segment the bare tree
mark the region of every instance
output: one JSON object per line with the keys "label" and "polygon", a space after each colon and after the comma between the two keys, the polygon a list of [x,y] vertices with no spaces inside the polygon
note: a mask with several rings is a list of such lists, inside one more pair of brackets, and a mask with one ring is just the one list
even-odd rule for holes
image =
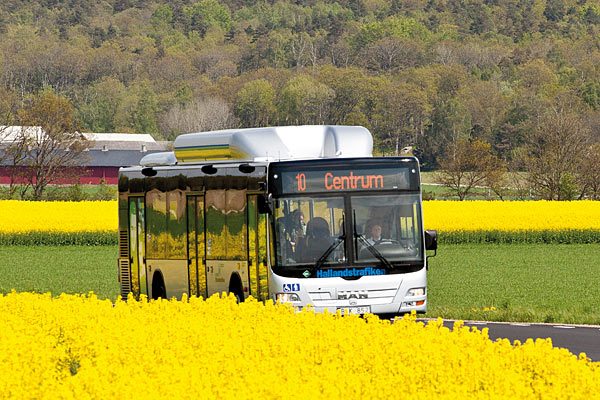
{"label": "bare tree", "polygon": [[582,160],[580,168],[577,175],[577,180],[580,189],[579,200],[587,196],[593,200],[597,200],[600,199],[600,168],[598,168],[598,160],[600,160],[600,143],[592,143],[582,156]]}
{"label": "bare tree", "polygon": [[[10,126],[14,124],[18,103],[17,97],[14,93],[7,90],[3,88],[0,88],[0,144],[3,140],[9,134],[10,130]],[[2,157],[1,152],[0,157]]]}
{"label": "bare tree", "polygon": [[555,106],[545,114],[541,116],[536,126],[526,137],[525,150],[523,156],[523,165],[528,174],[528,180],[538,195],[547,200],[565,200],[574,197],[576,188],[575,178],[580,170],[583,157],[589,145],[589,130],[585,125],[581,116],[570,108]]}
{"label": "bare tree", "polygon": [[486,186],[498,193],[506,171],[505,163],[492,153],[490,144],[484,141],[480,140],[469,141],[465,139],[460,139],[455,142],[450,142],[446,149],[445,158],[440,161],[440,165],[442,169],[438,174],[437,179],[440,183],[455,191],[461,202],[473,188],[480,186]]}
{"label": "bare tree", "polygon": [[363,56],[360,62],[368,68],[379,71],[395,71],[407,68],[414,67],[422,57],[422,51],[413,40],[404,38],[394,37],[385,37],[370,45],[361,53]]}
{"label": "bare tree", "polygon": [[448,41],[444,41],[437,45],[434,50],[435,61],[445,66],[455,65],[459,63],[457,52],[456,45]]}
{"label": "bare tree", "polygon": [[20,197],[23,199],[30,186],[28,183],[24,182],[24,166],[31,139],[26,133],[26,129],[22,127],[12,127],[11,137],[5,141],[4,152],[4,164],[5,164],[10,176],[10,180],[8,192],[9,198],[13,197],[20,185]]}
{"label": "bare tree", "polygon": [[171,108],[164,116],[161,126],[163,132],[172,133],[176,134],[234,128],[239,125],[228,103],[221,99],[213,97],[211,98],[197,99],[184,106],[178,104]]}
{"label": "bare tree", "polygon": [[[5,166],[10,174],[9,197],[12,197],[14,193],[15,183],[15,170],[13,166],[15,165],[12,148],[13,146],[13,140],[12,136],[16,128],[10,125],[14,124],[18,105],[18,101],[17,97],[14,93],[2,88],[0,90],[0,166]],[[15,158],[19,160],[20,156]]]}
{"label": "bare tree", "polygon": [[306,64],[310,55],[310,48],[312,41],[309,35],[305,33],[301,33],[290,40],[289,45],[290,52],[293,59],[293,63],[297,69],[302,69]]}
{"label": "bare tree", "polygon": [[18,113],[19,119],[23,128],[23,132],[21,136],[26,143],[26,154],[23,161],[25,181],[34,189],[34,199],[40,200],[47,185],[54,182],[72,168],[79,168],[85,159],[84,150],[89,147],[88,141],[77,130],[73,116],[73,109],[69,101],[50,92],[45,92],[32,98]]}

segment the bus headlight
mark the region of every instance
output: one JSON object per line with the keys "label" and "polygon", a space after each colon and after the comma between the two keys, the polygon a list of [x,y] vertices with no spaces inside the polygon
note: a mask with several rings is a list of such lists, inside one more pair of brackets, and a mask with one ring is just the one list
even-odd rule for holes
{"label": "bus headlight", "polygon": [[406,297],[423,296],[425,295],[425,288],[412,288],[407,292]]}
{"label": "bus headlight", "polygon": [[276,301],[281,302],[299,302],[300,300],[299,296],[295,293],[277,293],[276,296]]}

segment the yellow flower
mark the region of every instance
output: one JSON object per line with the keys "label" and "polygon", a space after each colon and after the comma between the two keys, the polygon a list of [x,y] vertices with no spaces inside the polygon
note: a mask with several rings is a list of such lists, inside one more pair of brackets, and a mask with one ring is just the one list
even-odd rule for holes
{"label": "yellow flower", "polygon": [[2,218],[0,225],[0,232],[7,233],[25,233],[35,231],[62,232],[85,232],[116,231],[118,222],[117,201],[50,202],[43,202],[4,200],[0,202],[0,214]]}
{"label": "yellow flower", "polygon": [[600,229],[600,201],[574,201],[570,202],[544,201],[436,201],[424,201],[423,206],[424,221],[426,229],[436,229],[440,231],[472,231],[483,230],[487,231],[498,230],[502,231],[547,230],[567,230]]}
{"label": "yellow flower", "polygon": [[129,299],[113,304],[92,294],[86,296],[14,293],[0,296],[0,351],[3,367],[0,382],[1,398],[77,399],[88,398],[171,398],[232,399],[243,398],[277,399],[287,396],[302,398],[360,398],[387,399],[400,397],[409,399],[504,398],[528,399],[547,398],[594,398],[600,391],[600,363],[591,363],[585,355],[575,356],[564,349],[554,348],[550,340],[529,340],[523,344],[489,340],[487,329],[473,331],[458,321],[452,329],[445,328],[441,319],[424,324],[413,314],[392,322],[368,314],[363,318],[353,315],[317,314],[309,310],[298,312],[288,305],[258,302],[252,298],[238,305],[233,297],[213,296],[205,301],[194,296],[180,301],[154,301]]}

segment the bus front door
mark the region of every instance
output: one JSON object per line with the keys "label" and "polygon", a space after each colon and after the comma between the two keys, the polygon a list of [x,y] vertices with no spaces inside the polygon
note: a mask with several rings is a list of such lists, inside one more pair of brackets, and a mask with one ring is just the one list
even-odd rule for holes
{"label": "bus front door", "polygon": [[130,247],[131,283],[132,291],[137,298],[141,294],[148,294],[147,287],[145,259],[145,206],[144,197],[129,197],[129,227]]}
{"label": "bus front door", "polygon": [[207,294],[206,269],[205,236],[204,203],[204,196],[187,196],[188,245],[189,292],[191,296],[200,296],[206,298]]}
{"label": "bus front door", "polygon": [[250,294],[259,300],[263,301],[268,299],[268,275],[266,249],[266,219],[265,214],[259,213],[257,203],[258,199],[257,195],[248,195],[248,220],[247,224],[248,228],[248,250],[249,254],[248,261],[250,289]]}

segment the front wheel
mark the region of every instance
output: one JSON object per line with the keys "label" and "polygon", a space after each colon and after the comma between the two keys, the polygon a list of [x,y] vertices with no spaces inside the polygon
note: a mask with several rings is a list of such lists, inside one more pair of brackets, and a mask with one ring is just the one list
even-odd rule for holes
{"label": "front wheel", "polygon": [[166,298],[166,288],[164,282],[163,276],[159,273],[155,273],[152,283],[152,298],[155,300],[161,298]]}
{"label": "front wheel", "polygon": [[244,302],[245,299],[240,278],[236,275],[234,275],[231,280],[229,289],[229,293],[233,293],[236,298],[238,303]]}

